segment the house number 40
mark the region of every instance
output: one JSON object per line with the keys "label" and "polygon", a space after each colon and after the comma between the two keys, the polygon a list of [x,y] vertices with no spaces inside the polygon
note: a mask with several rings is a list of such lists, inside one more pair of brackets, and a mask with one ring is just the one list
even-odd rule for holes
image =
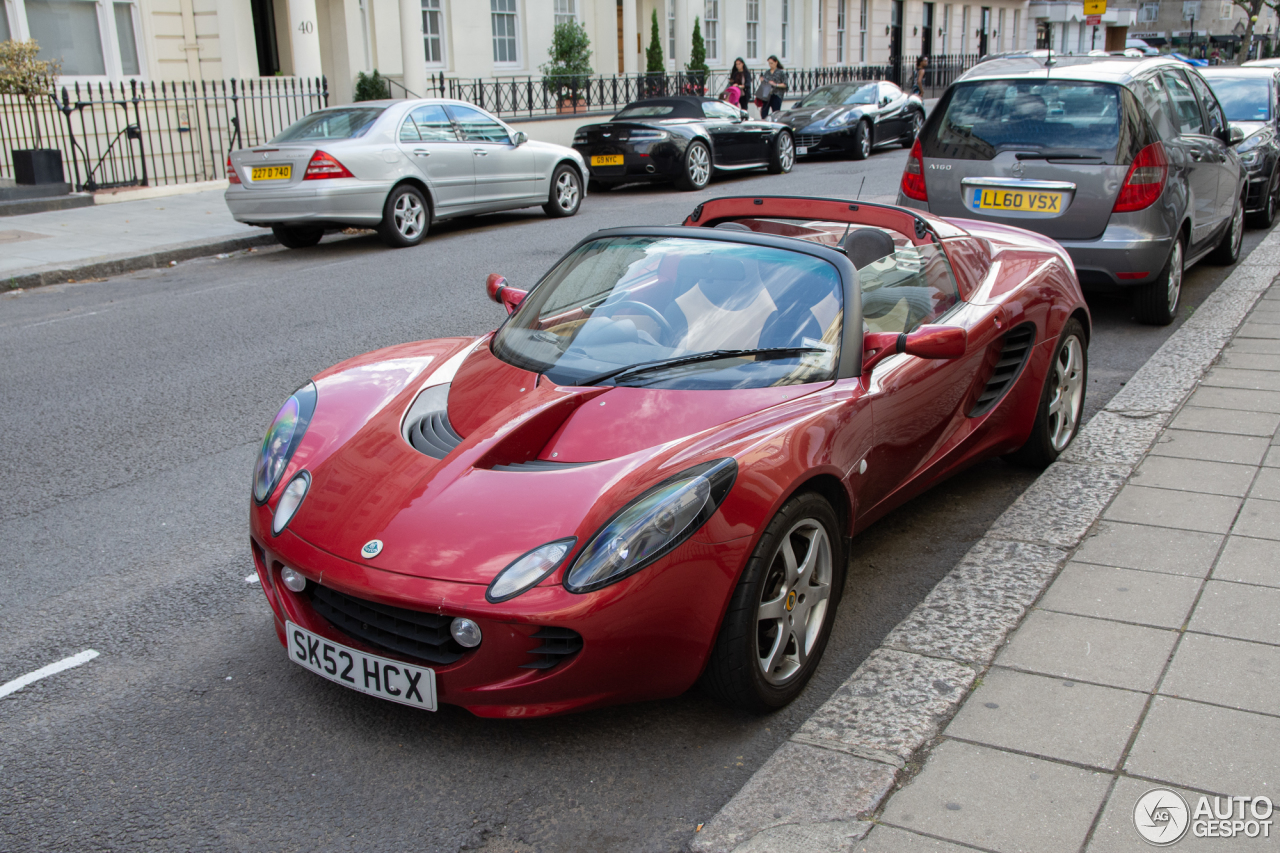
{"label": "house number 40", "polygon": [[310,21],[304,21],[299,24],[298,29],[300,33],[309,34],[314,31],[314,24]]}

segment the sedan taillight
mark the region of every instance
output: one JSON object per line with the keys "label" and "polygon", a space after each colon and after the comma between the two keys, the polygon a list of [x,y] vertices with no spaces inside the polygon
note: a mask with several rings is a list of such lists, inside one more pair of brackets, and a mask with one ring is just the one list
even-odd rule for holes
{"label": "sedan taillight", "polygon": [[303,180],[342,178],[355,177],[352,173],[332,156],[321,150],[316,150],[309,162]]}
{"label": "sedan taillight", "polygon": [[1161,195],[1165,186],[1168,172],[1168,160],[1162,143],[1156,142],[1142,149],[1134,159],[1113,208],[1113,212],[1128,212],[1142,210],[1153,204]]}
{"label": "sedan taillight", "polygon": [[901,180],[901,189],[904,195],[912,199],[922,201],[929,201],[923,173],[923,162],[921,142],[917,138],[910,152]]}
{"label": "sedan taillight", "polygon": [[234,185],[241,184],[241,181],[236,170],[232,163],[230,155],[228,155],[226,164],[227,174],[227,179],[229,183]]}

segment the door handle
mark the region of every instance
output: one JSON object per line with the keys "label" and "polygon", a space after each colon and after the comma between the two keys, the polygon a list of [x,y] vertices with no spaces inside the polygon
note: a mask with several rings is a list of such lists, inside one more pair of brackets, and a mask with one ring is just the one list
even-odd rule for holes
{"label": "door handle", "polygon": [[415,156],[420,156],[425,157],[430,156],[430,152],[426,150],[422,149],[415,149],[413,152]]}
{"label": "door handle", "polygon": [[473,149],[473,153],[477,156],[487,156],[489,152],[483,149]]}

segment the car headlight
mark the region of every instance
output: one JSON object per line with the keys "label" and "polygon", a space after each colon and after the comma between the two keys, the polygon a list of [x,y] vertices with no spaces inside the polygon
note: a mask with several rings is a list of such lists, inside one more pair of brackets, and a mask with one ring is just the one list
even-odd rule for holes
{"label": "car headlight", "polygon": [[543,545],[523,555],[499,572],[486,591],[486,599],[492,603],[499,603],[515,597],[535,586],[557,569],[577,541],[573,536]]}
{"label": "car headlight", "polygon": [[646,567],[672,551],[705,523],[725,499],[736,477],[737,463],[731,457],[695,466],[653,487],[632,501],[605,524],[589,541],[565,576],[564,586],[571,593],[585,593],[610,585]]}
{"label": "car headlight", "polygon": [[852,110],[846,110],[829,118],[826,124],[830,127],[837,127],[846,125],[854,118],[856,111]]}
{"label": "car headlight", "polygon": [[1256,133],[1239,144],[1236,149],[1243,165],[1250,166],[1256,165],[1261,158],[1261,151],[1259,150],[1267,134],[1261,133]]}
{"label": "car headlight", "polygon": [[314,383],[309,382],[290,396],[277,414],[264,438],[253,476],[253,498],[260,505],[264,504],[274,491],[288,463],[305,433],[315,408],[318,393]]}
{"label": "car headlight", "polygon": [[307,493],[310,483],[310,474],[303,470],[294,478],[285,489],[277,505],[273,516],[272,525],[273,535],[279,535],[293,518]]}
{"label": "car headlight", "polygon": [[1240,153],[1241,164],[1246,167],[1252,167],[1258,164],[1261,158],[1261,153],[1256,149],[1243,152]]}

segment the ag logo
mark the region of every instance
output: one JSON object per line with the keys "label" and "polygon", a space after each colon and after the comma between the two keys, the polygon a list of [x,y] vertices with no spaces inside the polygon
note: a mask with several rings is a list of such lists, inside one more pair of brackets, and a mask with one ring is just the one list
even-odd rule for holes
{"label": "ag logo", "polygon": [[361,556],[367,559],[371,559],[379,554],[383,548],[383,541],[375,539],[366,543],[361,550]]}
{"label": "ag logo", "polygon": [[797,597],[797,593],[793,590],[789,592],[785,601],[785,608],[787,612],[791,612],[795,605]]}
{"label": "ag logo", "polygon": [[1169,846],[1180,840],[1186,834],[1189,824],[1190,813],[1186,802],[1179,794],[1169,789],[1158,788],[1147,792],[1136,803],[1133,816],[1135,827],[1144,840],[1155,846]]}

